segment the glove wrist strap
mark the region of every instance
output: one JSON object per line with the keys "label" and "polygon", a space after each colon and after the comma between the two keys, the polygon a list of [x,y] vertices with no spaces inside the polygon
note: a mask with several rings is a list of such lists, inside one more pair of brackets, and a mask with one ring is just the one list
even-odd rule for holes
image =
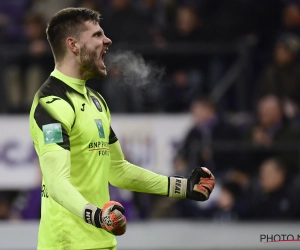
{"label": "glove wrist strap", "polygon": [[100,223],[100,219],[101,209],[96,206],[92,204],[88,204],[84,207],[83,212],[83,217],[85,221],[89,224],[93,225],[98,228],[102,228],[101,224]]}
{"label": "glove wrist strap", "polygon": [[186,198],[187,183],[187,179],[179,177],[169,177],[169,189],[168,196],[172,198],[174,198],[181,199]]}

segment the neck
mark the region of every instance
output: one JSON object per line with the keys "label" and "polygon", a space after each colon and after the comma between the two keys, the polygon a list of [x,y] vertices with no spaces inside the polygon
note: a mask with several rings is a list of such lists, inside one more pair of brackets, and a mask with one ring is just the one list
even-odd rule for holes
{"label": "neck", "polygon": [[[63,62],[56,62],[55,68],[63,74],[70,77],[78,79],[85,80],[80,73],[79,67],[78,66],[75,62],[75,60],[74,59],[73,63],[66,63],[66,60],[61,61]],[[67,61],[71,61],[71,62],[73,61],[69,60]]]}

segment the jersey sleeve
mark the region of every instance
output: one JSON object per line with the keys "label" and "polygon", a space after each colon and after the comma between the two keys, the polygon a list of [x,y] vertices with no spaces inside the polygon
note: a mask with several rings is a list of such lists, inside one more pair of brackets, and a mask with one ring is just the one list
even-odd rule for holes
{"label": "jersey sleeve", "polygon": [[37,151],[39,156],[40,156],[47,152],[52,151],[64,149],[66,150],[70,150],[70,146],[69,135],[75,120],[75,113],[69,103],[62,99],[58,97],[54,96],[46,96],[48,97],[41,98],[34,112],[34,119],[37,126],[35,128],[33,137],[35,145]]}
{"label": "jersey sleeve", "polygon": [[66,150],[60,150],[56,151],[48,152],[42,155],[41,160],[42,171],[45,183],[50,197],[62,206],[74,214],[82,218],[83,218],[83,210],[85,205],[89,203],[78,191],[70,182],[70,151]]}
{"label": "jersey sleeve", "polygon": [[44,181],[47,187],[48,192],[51,198],[69,211],[82,218],[82,214],[84,206],[89,203],[85,199],[70,182],[70,142],[69,138],[71,130],[75,120],[75,114],[73,109],[67,101],[55,96],[47,96],[39,100],[33,115],[35,124],[36,124],[33,135],[34,145],[38,153]]}
{"label": "jersey sleeve", "polygon": [[110,144],[111,166],[110,165],[109,180],[110,184],[117,187],[133,191],[146,193],[163,195],[167,195],[168,191],[168,177],[161,175],[155,173],[142,168],[130,163],[125,160],[119,141],[116,138],[116,141]]}

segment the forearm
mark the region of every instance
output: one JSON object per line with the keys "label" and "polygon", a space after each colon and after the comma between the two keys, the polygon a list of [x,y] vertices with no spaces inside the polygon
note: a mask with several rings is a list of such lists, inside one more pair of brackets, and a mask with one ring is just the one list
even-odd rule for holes
{"label": "forearm", "polygon": [[145,169],[141,168],[130,163],[125,160],[119,143],[118,141],[111,145],[110,144],[111,158],[111,164],[109,178],[110,183],[114,186],[125,189],[133,191],[147,193],[163,195],[168,195],[168,177],[154,173]]}
{"label": "forearm", "polygon": [[44,180],[50,197],[62,206],[74,214],[82,218],[83,214],[82,215],[84,206],[89,203],[85,199],[70,182],[69,175],[70,177],[70,152],[67,150],[61,150],[45,153],[41,158],[41,163]]}
{"label": "forearm", "polygon": [[112,185],[121,188],[133,191],[140,192],[155,194],[163,195],[167,195],[168,191],[168,177],[157,174],[134,165],[124,160],[123,162],[113,167],[110,172],[109,180]]}

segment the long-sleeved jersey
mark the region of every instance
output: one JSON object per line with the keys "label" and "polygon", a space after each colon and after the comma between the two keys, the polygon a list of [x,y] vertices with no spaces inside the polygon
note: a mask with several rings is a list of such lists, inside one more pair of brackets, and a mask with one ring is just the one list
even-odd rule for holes
{"label": "long-sleeved jersey", "polygon": [[85,86],[85,81],[69,77],[55,69],[47,80],[35,95],[30,114],[30,131],[39,159],[43,177],[42,190],[42,208],[38,242],[38,249],[45,250],[107,248],[115,246],[116,241],[114,236],[103,230],[86,223],[83,219],[83,208],[87,203],[91,203],[101,208],[105,202],[110,201],[108,183],[121,188],[140,192],[167,195],[168,189],[168,178],[143,169],[130,163],[125,160],[118,140],[110,125],[111,119],[109,110],[101,95]]}

